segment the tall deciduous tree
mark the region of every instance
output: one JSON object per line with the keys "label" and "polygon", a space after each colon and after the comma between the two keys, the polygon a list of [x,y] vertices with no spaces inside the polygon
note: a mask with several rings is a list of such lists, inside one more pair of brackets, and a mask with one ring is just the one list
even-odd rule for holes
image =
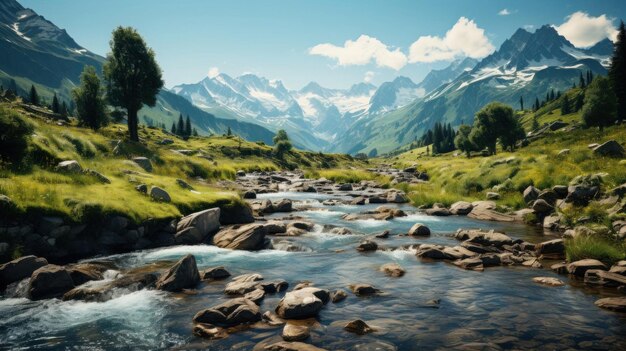
{"label": "tall deciduous tree", "polygon": [[616,42],[614,48],[609,75],[613,89],[617,99],[618,111],[618,118],[622,119],[626,119],[626,32],[623,20],[620,25]]}
{"label": "tall deciduous tree", "polygon": [[143,105],[154,106],[156,102],[156,95],[163,86],[161,70],[156,61],[154,51],[148,47],[143,39],[136,30],[130,27],[118,27],[113,33],[110,43],[111,51],[107,56],[107,61],[104,66],[104,71],[107,87],[108,97],[112,105],[122,107],[127,110],[129,135],[132,141],[139,141],[137,112]]}
{"label": "tall deciduous tree", "polygon": [[498,102],[492,102],[484,107],[476,114],[473,127],[470,136],[470,140],[476,145],[481,148],[486,147],[491,155],[496,153],[496,143],[499,137],[505,133],[507,128],[511,128],[510,122],[515,120],[513,109],[509,106]]}
{"label": "tall deciduous tree", "polygon": [[80,78],[81,83],[79,87],[73,90],[73,96],[76,104],[77,116],[81,125],[87,126],[95,130],[108,123],[108,119],[106,111],[106,103],[103,95],[104,91],[99,78],[93,66],[85,66]]}
{"label": "tall deciduous tree", "polygon": [[454,141],[456,148],[466,153],[466,155],[469,159],[471,151],[475,150],[476,146],[470,141],[471,126],[467,125],[460,125],[458,131]]}
{"label": "tall deciduous tree", "polygon": [[587,126],[597,126],[602,131],[604,127],[613,124],[617,116],[617,99],[608,78],[602,77],[598,77],[592,81],[591,85],[587,87],[584,99],[584,105],[582,111],[583,120]]}

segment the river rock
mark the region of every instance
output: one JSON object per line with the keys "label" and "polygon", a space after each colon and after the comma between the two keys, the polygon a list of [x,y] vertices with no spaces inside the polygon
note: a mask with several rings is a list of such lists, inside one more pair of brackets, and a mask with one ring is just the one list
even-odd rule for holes
{"label": "river rock", "polygon": [[601,308],[619,312],[626,312],[626,296],[621,297],[615,297],[603,298],[596,301],[595,305]]}
{"label": "river rock", "polygon": [[79,286],[71,290],[64,294],[63,300],[80,300],[94,302],[103,302],[120,296],[119,289],[123,289],[127,291],[137,291],[146,288],[153,288],[158,278],[158,275],[153,273],[135,273],[133,274],[129,274],[116,279],[109,283],[96,287],[89,287]]}
{"label": "river rock", "polygon": [[367,284],[353,284],[349,286],[350,290],[356,295],[359,296],[367,296],[376,295],[380,293],[380,290],[377,289],[371,285]]}
{"label": "river rock", "polygon": [[48,261],[44,258],[41,258],[31,255],[22,257],[6,263],[0,266],[0,290],[3,290],[4,287],[12,283],[26,278],[31,276],[33,272],[42,267],[47,265]]}
{"label": "river rock", "polygon": [[620,274],[599,269],[590,269],[585,272],[584,277],[584,281],[586,284],[597,285],[607,287],[613,287],[626,286],[626,276],[620,275]]}
{"label": "river rock", "polygon": [[337,289],[339,290],[336,290],[330,294],[331,300],[333,303],[337,303],[342,301],[347,298],[348,294],[343,290],[341,289]]}
{"label": "river rock", "polygon": [[404,203],[408,202],[408,200],[404,194],[405,193],[397,192],[392,192],[394,191],[387,193],[387,202],[390,203]]}
{"label": "river rock", "polygon": [[542,199],[537,199],[539,200],[535,200],[532,206],[533,211],[540,214],[546,214],[551,212],[554,211],[554,207],[549,204],[546,200]]}
{"label": "river rock", "polygon": [[205,270],[201,272],[201,279],[204,280],[222,280],[232,275],[222,266],[218,266],[216,267],[212,267]]}
{"label": "river rock", "polygon": [[549,286],[561,286],[565,285],[565,283],[559,279],[552,277],[534,277],[533,280],[536,283]]}
{"label": "river rock", "polygon": [[378,245],[376,242],[368,240],[365,240],[358,245],[356,249],[361,252],[367,252],[376,251],[378,247]]}
{"label": "river rock", "polygon": [[131,160],[147,172],[152,172],[153,168],[151,162],[148,158],[144,157],[135,157]]}
{"label": "river rock", "polygon": [[239,204],[232,206],[224,206],[220,208],[220,216],[219,221],[222,225],[241,224],[253,223],[255,220],[252,209],[248,204],[244,203],[245,204]]}
{"label": "river rock", "polygon": [[[184,217],[178,222],[176,227],[177,233],[175,236],[177,243],[188,244],[197,244],[202,242],[204,238],[218,231],[220,224],[219,220],[221,211],[220,208],[212,208],[206,210],[194,213]],[[196,229],[191,231],[187,229]]]}
{"label": "river rock", "polygon": [[170,201],[171,203],[171,198],[168,192],[161,188],[156,186],[152,186],[149,193],[151,198],[156,201],[169,203]]}
{"label": "river rock", "polygon": [[217,247],[242,250],[259,250],[265,248],[265,239],[266,231],[264,225],[260,224],[248,224],[244,225],[236,225],[220,230],[213,238],[213,242]]}
{"label": "river rock", "polygon": [[451,215],[451,213],[447,208],[440,206],[434,206],[434,207],[430,209],[426,209],[424,212],[428,215],[435,216],[447,216]]}
{"label": "river rock", "polygon": [[620,158],[625,156],[626,152],[622,146],[616,140],[610,140],[606,142],[593,148],[594,155],[603,156],[614,157],[618,157]]}
{"label": "river rock", "polygon": [[255,191],[251,190],[248,190],[250,191],[246,191],[243,195],[243,198],[246,199],[256,199],[257,195]]}
{"label": "river rock", "polygon": [[306,287],[301,289],[287,292],[276,308],[276,312],[279,317],[286,319],[299,319],[315,317],[326,303],[330,300],[330,295],[328,291],[313,287]]}
{"label": "river rock", "polygon": [[469,202],[463,201],[460,201],[453,203],[450,208],[450,213],[454,215],[465,215],[469,214],[472,210],[473,209],[473,205]]}
{"label": "river rock", "polygon": [[393,277],[402,277],[405,273],[406,272],[401,266],[396,263],[387,263],[380,267],[380,271],[381,271],[387,275]]}
{"label": "river rock", "polygon": [[606,266],[601,262],[597,260],[593,259],[585,259],[577,261],[568,264],[567,269],[568,273],[580,277],[584,277],[586,271],[592,269],[597,269],[606,270]]}
{"label": "river rock", "polygon": [[538,255],[545,255],[551,258],[560,258],[564,257],[565,253],[565,244],[563,239],[555,239],[543,242],[542,242],[535,245],[535,250]]}
{"label": "river rock", "polygon": [[350,202],[350,204],[355,205],[365,205],[367,199],[365,197],[361,196],[354,199]]}
{"label": "river rock", "polygon": [[174,292],[183,290],[184,289],[194,288],[200,281],[200,276],[197,267],[195,257],[189,253],[181,259],[160,277],[156,284],[156,288],[160,290],[170,291]]}
{"label": "river rock", "polygon": [[57,164],[56,169],[59,172],[70,174],[77,174],[82,173],[83,170],[80,164],[75,160],[69,160],[67,161],[63,161]]}
{"label": "river rock", "polygon": [[533,186],[529,185],[523,192],[523,197],[526,204],[536,200],[538,198],[539,194],[539,190]]}
{"label": "river rock", "polygon": [[266,292],[266,291],[257,287],[256,289],[252,291],[245,294],[244,297],[245,298],[253,302],[258,305],[260,305],[262,300],[264,299]]}
{"label": "river rock", "polygon": [[429,228],[426,226],[420,223],[415,223],[410,229],[408,233],[408,235],[413,236],[430,236],[431,233]]}
{"label": "river rock", "polygon": [[228,327],[244,324],[254,323],[261,320],[261,314],[258,306],[253,302],[244,298],[234,298],[223,303],[201,311],[196,314],[193,318],[193,323],[205,323],[219,326]]}
{"label": "river rock", "polygon": [[297,325],[289,323],[286,323],[283,329],[282,334],[282,338],[286,341],[301,341],[306,339],[310,336],[309,327],[302,325]]}
{"label": "river rock", "polygon": [[348,183],[343,183],[345,184],[340,184],[337,189],[340,191],[352,191],[353,189],[353,188],[352,184]]}
{"label": "river rock", "polygon": [[104,279],[103,273],[111,268],[111,265],[107,265],[95,263],[81,263],[74,265],[70,266],[67,268],[73,281],[75,286],[81,285],[89,281],[100,280]]}
{"label": "river rock", "polygon": [[292,342],[283,341],[274,343],[264,347],[264,350],[271,351],[327,351],[327,350],[308,344],[300,342]]}
{"label": "river rock", "polygon": [[508,236],[502,233],[499,233],[492,231],[487,232],[479,230],[474,230],[458,229],[455,235],[456,239],[478,244],[492,246],[500,247],[504,245],[509,245],[513,244],[513,240]]}
{"label": "river rock", "polygon": [[511,215],[506,214],[495,211],[496,207],[495,202],[491,201],[479,201],[472,203],[473,207],[472,211],[468,215],[468,217],[481,220],[497,221],[506,222],[511,222],[515,221],[515,217]]}
{"label": "river rock", "polygon": [[499,193],[493,192],[487,192],[486,197],[487,200],[497,200],[501,197]]}
{"label": "river rock", "polygon": [[50,298],[60,297],[67,292],[74,288],[74,283],[67,269],[56,265],[49,264],[34,271],[29,282],[28,291],[29,298],[33,300],[38,300]]}
{"label": "river rock", "polygon": [[469,257],[471,258],[467,258],[459,260],[454,261],[453,264],[459,267],[467,270],[471,270],[480,271],[484,270],[483,260],[481,258],[475,257]]}
{"label": "river rock", "polygon": [[358,319],[350,322],[345,325],[344,328],[346,331],[360,335],[362,335],[374,332],[375,330],[365,323],[363,320]]}
{"label": "river rock", "polygon": [[274,205],[274,211],[272,212],[290,212],[293,210],[292,205],[292,201],[288,199],[284,199],[279,202],[275,204]]}

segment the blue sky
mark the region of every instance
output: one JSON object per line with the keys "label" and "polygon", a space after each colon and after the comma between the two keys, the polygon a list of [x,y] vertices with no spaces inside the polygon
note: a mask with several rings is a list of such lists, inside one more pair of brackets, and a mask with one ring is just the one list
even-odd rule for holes
{"label": "blue sky", "polygon": [[[182,83],[198,82],[210,73],[222,72],[234,76],[250,72],[272,79],[281,79],[288,89],[299,89],[312,80],[326,87],[343,88],[365,80],[378,85],[399,75],[408,76],[418,83],[431,69],[446,67],[452,58],[471,56],[480,58],[495,49],[519,27],[531,28],[546,24],[561,26],[571,41],[584,45],[612,34],[605,28],[626,18],[626,0],[590,1],[541,0],[513,1],[476,0],[396,0],[374,1],[369,0],[339,1],[335,0],[307,1],[272,0],[263,1],[223,0],[219,1],[195,0],[160,1],[154,0],[18,0],[23,6],[31,8],[67,31],[79,44],[101,55],[107,54],[111,31],[119,25],[136,27],[157,54],[157,59],[163,69],[167,87]],[[453,35],[445,36],[454,27]],[[343,47],[347,40],[354,42]]]}

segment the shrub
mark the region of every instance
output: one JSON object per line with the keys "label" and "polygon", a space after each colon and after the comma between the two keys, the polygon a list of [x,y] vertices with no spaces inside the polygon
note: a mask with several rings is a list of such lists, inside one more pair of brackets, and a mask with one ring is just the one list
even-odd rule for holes
{"label": "shrub", "polygon": [[587,258],[596,259],[608,265],[611,265],[616,262],[625,258],[625,248],[623,244],[599,235],[579,235],[573,239],[566,240],[566,254],[567,260],[571,262]]}
{"label": "shrub", "polygon": [[33,126],[17,113],[5,107],[0,107],[0,161],[15,163],[20,161],[26,153],[28,145],[28,141],[33,131]]}

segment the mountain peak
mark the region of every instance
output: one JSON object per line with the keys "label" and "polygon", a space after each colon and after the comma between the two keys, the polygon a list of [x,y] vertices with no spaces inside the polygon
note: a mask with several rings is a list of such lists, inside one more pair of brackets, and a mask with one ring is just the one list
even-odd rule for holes
{"label": "mountain peak", "polygon": [[370,95],[372,90],[376,90],[376,86],[370,83],[361,82],[359,83],[353,84],[348,91],[348,94],[352,96],[363,95]]}

